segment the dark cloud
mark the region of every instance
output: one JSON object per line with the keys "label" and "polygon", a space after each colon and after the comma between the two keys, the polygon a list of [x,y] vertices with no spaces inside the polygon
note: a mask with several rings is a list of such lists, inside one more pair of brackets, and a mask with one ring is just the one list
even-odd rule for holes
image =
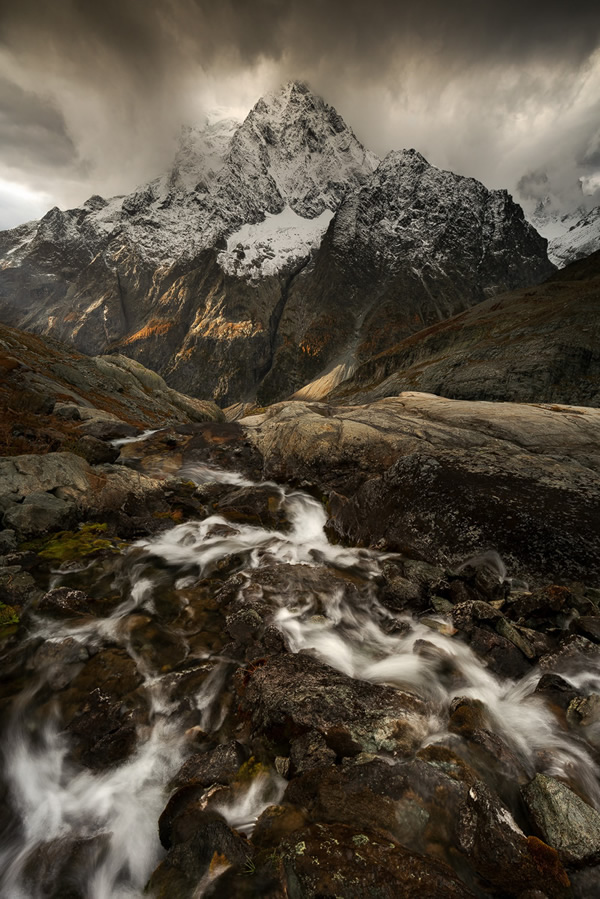
{"label": "dark cloud", "polygon": [[49,99],[25,90],[8,80],[0,77],[0,145],[4,162],[18,168],[24,164],[37,165],[48,165],[59,168],[76,165],[77,160],[76,149],[68,133],[64,117]]}
{"label": "dark cloud", "polygon": [[426,4],[417,0],[305,0],[301,4],[294,0],[175,0],[65,0],[51,5],[44,0],[4,0],[0,7],[5,45],[36,55],[93,80],[99,73],[109,77],[112,65],[143,87],[194,63],[202,65],[229,64],[234,59],[243,64],[254,64],[259,58],[286,59],[305,66],[326,65],[354,69],[377,79],[388,66],[396,68],[398,50],[426,52],[433,63],[455,69],[475,64],[541,60],[582,64],[599,44],[600,24],[597,1],[579,0],[576,9],[563,2],[459,0],[430,0]]}
{"label": "dark cloud", "polygon": [[5,170],[20,160],[24,181],[34,186],[51,177],[58,201],[73,201],[89,192],[123,190],[166,166],[178,126],[197,117],[211,100],[247,107],[262,91],[290,78],[302,78],[337,106],[365,143],[379,152],[404,145],[418,146],[434,163],[477,176],[494,186],[514,186],[524,171],[545,171],[549,178],[575,184],[598,166],[598,108],[584,98],[598,65],[600,22],[597,0],[579,0],[576,9],[563,2],[447,0],[303,0],[59,0],[0,0],[0,80],[0,160]]}

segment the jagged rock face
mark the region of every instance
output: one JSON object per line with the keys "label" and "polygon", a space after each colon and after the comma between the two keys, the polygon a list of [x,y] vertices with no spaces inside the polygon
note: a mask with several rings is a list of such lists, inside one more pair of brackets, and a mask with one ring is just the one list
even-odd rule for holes
{"label": "jagged rock face", "polygon": [[[542,280],[553,271],[545,256],[545,242],[525,220],[521,209],[505,191],[490,191],[477,181],[436,169],[414,150],[388,154],[364,188],[346,198],[337,213],[313,266],[301,274],[291,289],[279,328],[280,344],[272,371],[258,392],[263,403],[295,391],[337,363],[342,374],[428,324],[438,322],[502,290]],[[327,376],[302,395],[318,399],[334,385]]]}
{"label": "jagged rock face", "polygon": [[583,203],[567,211],[557,207],[556,202],[549,196],[539,202],[528,218],[539,233],[548,239],[548,256],[551,262],[560,268],[592,254],[600,249],[600,206],[589,210]]}
{"label": "jagged rock face", "polygon": [[363,403],[409,390],[438,394],[454,399],[558,403],[591,406],[600,405],[600,352],[593,322],[597,320],[600,291],[600,256],[599,252],[568,266],[537,287],[514,291],[479,304],[459,315],[425,329],[361,364],[350,378],[331,392],[328,399],[337,402]]}
{"label": "jagged rock face", "polygon": [[363,147],[335,110],[301,84],[292,83],[260,100],[242,123],[208,121],[203,129],[185,129],[172,171],[127,196],[105,200],[95,195],[77,210],[51,210],[44,218],[0,235],[0,317],[8,324],[57,337],[90,354],[117,350],[162,373],[170,385],[201,396],[213,395],[221,405],[258,396],[264,401],[284,397],[314,379],[346,376],[358,363],[417,329],[463,309],[501,289],[537,282],[550,273],[545,244],[505,192],[489,192],[478,182],[434,169],[415,151],[391,154],[381,163]]}
{"label": "jagged rock face", "polygon": [[583,258],[600,249],[600,207],[597,207],[585,213],[563,234],[553,239],[549,244],[549,256],[557,266],[562,267],[572,262]]}

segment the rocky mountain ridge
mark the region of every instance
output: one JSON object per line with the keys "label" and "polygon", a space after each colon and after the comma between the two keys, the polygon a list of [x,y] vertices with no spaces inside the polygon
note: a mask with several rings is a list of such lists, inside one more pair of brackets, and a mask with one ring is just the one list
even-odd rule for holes
{"label": "rocky mountain ridge", "polygon": [[549,196],[538,203],[529,220],[542,236],[548,238],[548,256],[551,262],[559,268],[590,255],[600,248],[600,207],[588,208],[584,205],[565,211],[554,206]]}
{"label": "rocky mountain ridge", "polygon": [[[600,367],[598,309],[600,298],[600,251],[565,267],[540,285],[507,293],[478,304],[458,315],[416,333],[359,365],[351,377],[331,390],[327,398],[333,402],[365,403],[406,390],[420,390],[456,399],[542,403],[564,403],[589,406],[600,406]],[[313,386],[308,385],[304,392],[309,397]]]}
{"label": "rocky mountain ridge", "polygon": [[56,337],[87,353],[120,352],[161,373],[174,388],[215,397],[221,405],[258,396],[264,401],[282,398],[320,375],[330,384],[369,354],[419,328],[461,310],[495,292],[539,281],[552,271],[543,241],[505,191],[489,191],[473,180],[438,171],[413,150],[390,154],[381,162],[363,147],[336,111],[302,84],[294,82],[258,101],[242,124],[212,122],[202,131],[186,131],[172,171],[124,198],[91,198],[80,208],[63,212],[54,208],[40,221],[0,234],[0,315],[6,323]]}

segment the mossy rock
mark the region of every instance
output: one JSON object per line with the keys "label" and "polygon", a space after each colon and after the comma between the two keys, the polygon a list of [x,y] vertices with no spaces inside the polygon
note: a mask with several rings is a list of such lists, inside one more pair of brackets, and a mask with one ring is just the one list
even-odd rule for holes
{"label": "mossy rock", "polygon": [[88,523],[79,526],[78,530],[70,531],[60,531],[46,538],[29,542],[23,545],[23,549],[29,549],[37,552],[40,558],[54,562],[61,562],[77,560],[106,551],[113,553],[119,553],[125,544],[121,540],[105,536],[108,528],[107,523]]}
{"label": "mossy rock", "polygon": [[0,602],[0,637],[8,636],[15,631],[20,622],[20,618],[16,610],[11,606],[4,603]]}

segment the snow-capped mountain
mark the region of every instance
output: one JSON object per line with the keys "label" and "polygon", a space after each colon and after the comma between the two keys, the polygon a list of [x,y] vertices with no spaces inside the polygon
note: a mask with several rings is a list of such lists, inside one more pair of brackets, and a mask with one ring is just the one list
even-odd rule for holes
{"label": "snow-capped mountain", "polygon": [[600,206],[588,211],[584,204],[566,212],[553,204],[551,198],[548,197],[538,203],[529,220],[539,233],[548,239],[548,257],[553,264],[561,268],[600,249]]}
{"label": "snow-capped mountain", "polygon": [[91,353],[118,350],[160,371],[172,385],[225,403],[262,393],[274,399],[336,369],[338,378],[363,357],[416,328],[454,313],[498,290],[541,280],[550,270],[543,242],[505,192],[488,191],[478,182],[435,169],[414,151],[390,154],[381,162],[363,146],[336,111],[302,84],[293,82],[259,100],[243,122],[213,116],[197,128],[184,128],[172,169],[129,195],[106,200],[96,195],[76,210],[53,209],[40,220],[0,234],[0,318],[7,323],[57,337]]}

